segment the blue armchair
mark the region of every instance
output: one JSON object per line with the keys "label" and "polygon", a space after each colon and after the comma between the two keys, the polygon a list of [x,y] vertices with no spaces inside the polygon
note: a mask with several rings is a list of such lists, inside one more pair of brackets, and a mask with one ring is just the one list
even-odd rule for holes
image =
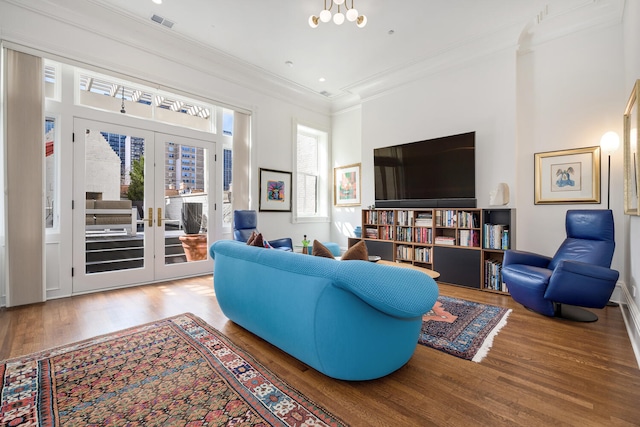
{"label": "blue armchair", "polygon": [[[253,231],[258,232],[257,227],[257,215],[255,210],[234,210],[233,217],[233,236],[236,241],[246,242],[252,233]],[[281,238],[274,240],[266,239],[273,248],[291,251],[293,250],[292,238]]]}
{"label": "blue armchair", "polygon": [[615,247],[614,236],[614,222],[611,210],[568,210],[566,216],[566,238],[553,258],[533,253],[516,250],[509,250],[505,252],[502,271],[502,277],[513,299],[528,308],[543,315],[563,318],[576,321],[589,322],[597,321],[597,315],[580,307],[604,308],[609,301],[620,273],[610,268]]}

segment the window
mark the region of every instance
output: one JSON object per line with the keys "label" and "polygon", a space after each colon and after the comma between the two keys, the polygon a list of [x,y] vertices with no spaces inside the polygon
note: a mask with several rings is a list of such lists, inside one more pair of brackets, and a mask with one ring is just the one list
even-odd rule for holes
{"label": "window", "polygon": [[58,216],[56,212],[58,208],[57,203],[57,162],[55,154],[56,150],[56,119],[52,117],[45,117],[45,136],[44,140],[45,148],[45,212],[45,218],[46,228],[57,228]]}
{"label": "window", "polygon": [[296,125],[296,146],[295,150],[296,166],[296,176],[295,221],[307,221],[328,220],[328,134],[322,131],[305,126]]}

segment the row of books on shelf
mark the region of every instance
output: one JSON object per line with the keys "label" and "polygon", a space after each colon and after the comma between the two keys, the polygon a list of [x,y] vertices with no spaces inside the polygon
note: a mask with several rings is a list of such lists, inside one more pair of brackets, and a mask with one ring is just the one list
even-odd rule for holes
{"label": "row of books on shelf", "polygon": [[404,246],[400,245],[396,247],[396,257],[397,259],[408,260],[413,260],[413,248],[409,246]]}
{"label": "row of books on shelf", "polygon": [[436,222],[436,226],[447,227],[470,228],[479,228],[479,220],[480,216],[478,212],[459,211],[451,210],[435,210]]}
{"label": "row of books on shelf", "polygon": [[400,241],[408,242],[425,243],[432,243],[433,228],[419,227],[414,228],[408,227],[397,227],[396,232],[396,236],[395,240]]}
{"label": "row of books on shelf", "polygon": [[415,242],[420,243],[428,243],[428,244],[432,243],[433,239],[433,228],[419,227],[414,229],[415,241]]}
{"label": "row of books on shelf", "polygon": [[472,247],[480,247],[480,235],[479,230],[462,229],[458,231],[459,235],[459,246]]}
{"label": "row of books on shelf", "polygon": [[430,263],[431,261],[431,250],[430,248],[420,247],[416,247],[414,252],[415,256],[413,260],[421,262]]}
{"label": "row of books on shelf", "polygon": [[435,210],[435,222],[436,226],[455,227],[457,223],[457,218],[456,211],[450,210]]}
{"label": "row of books on shelf", "polygon": [[394,224],[394,211],[391,210],[387,211],[376,211],[368,210],[364,212],[364,219],[366,224]]}
{"label": "row of books on shelf", "polygon": [[433,223],[433,216],[431,212],[418,212],[415,219],[415,226],[426,227],[432,227]]}
{"label": "row of books on shelf", "polygon": [[483,247],[489,249],[497,249],[506,250],[510,248],[510,244],[509,231],[508,226],[499,224],[484,224],[483,229]]}
{"label": "row of books on shelf", "polygon": [[399,241],[412,242],[413,240],[413,230],[412,228],[404,227],[397,227],[396,238],[395,240]]}
{"label": "row of books on shelf", "polygon": [[458,211],[458,228],[480,228],[479,221],[479,213],[470,212],[462,211]]}
{"label": "row of books on shelf", "polygon": [[456,241],[455,237],[449,236],[436,236],[435,239],[435,244],[440,245],[456,245]]}
{"label": "row of books on shelf", "polygon": [[430,263],[431,261],[431,248],[419,247],[414,248],[410,246],[398,245],[396,248],[396,258],[403,260],[414,260],[419,262]]}
{"label": "row of books on shelf", "polygon": [[407,211],[399,210],[401,211],[397,211],[397,224],[400,225],[409,226],[413,225],[414,213],[413,211]]}
{"label": "row of books on shelf", "polygon": [[502,280],[502,276],[501,272],[502,266],[502,262],[499,260],[487,259],[489,260],[485,260],[484,271],[484,289],[504,292],[508,292],[507,286]]}

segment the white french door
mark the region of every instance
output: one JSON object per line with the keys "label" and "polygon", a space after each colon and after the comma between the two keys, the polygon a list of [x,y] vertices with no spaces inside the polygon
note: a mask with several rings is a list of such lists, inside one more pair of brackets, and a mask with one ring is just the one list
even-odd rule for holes
{"label": "white french door", "polygon": [[212,262],[206,253],[215,222],[215,191],[214,142],[166,134],[109,123],[75,118],[74,126],[73,293],[80,293],[207,273],[212,272]]}

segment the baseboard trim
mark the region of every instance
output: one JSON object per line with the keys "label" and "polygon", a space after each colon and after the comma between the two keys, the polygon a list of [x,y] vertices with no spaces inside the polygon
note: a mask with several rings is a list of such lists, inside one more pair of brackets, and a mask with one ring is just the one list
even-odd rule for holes
{"label": "baseboard trim", "polygon": [[625,324],[636,359],[639,369],[640,367],[640,309],[630,294],[626,286],[623,286],[621,290],[622,301],[620,303],[622,313]]}

